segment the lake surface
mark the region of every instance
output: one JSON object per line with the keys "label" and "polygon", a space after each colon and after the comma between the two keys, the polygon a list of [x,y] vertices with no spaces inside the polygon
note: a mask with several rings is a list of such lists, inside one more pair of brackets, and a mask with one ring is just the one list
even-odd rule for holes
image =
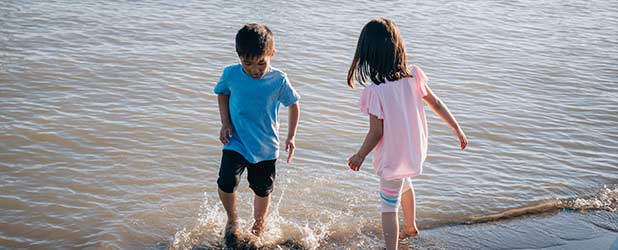
{"label": "lake surface", "polygon": [[[362,87],[352,90],[344,83],[361,28],[372,18],[383,16],[396,21],[403,35],[410,63],[419,64],[429,76],[432,89],[447,104],[469,137],[468,150],[459,151],[457,138],[436,115],[428,113],[429,151],[422,176],[414,178],[420,229],[478,221],[486,216],[521,209],[534,211],[539,204],[554,204],[555,209],[577,209],[581,206],[605,210],[617,208],[606,197],[618,194],[618,85],[618,1],[434,1],[419,5],[408,1],[265,1],[259,4],[242,1],[165,1],[3,1],[0,5],[0,213],[0,248],[68,249],[183,249],[220,247],[225,214],[217,196],[216,181],[222,146],[217,138],[220,124],[214,86],[224,67],[239,62],[234,50],[234,34],[245,22],[265,22],[275,33],[277,53],[271,64],[286,72],[302,98],[296,160],[288,166],[283,152],[277,167],[277,180],[264,245],[268,247],[319,249],[375,249],[382,245],[379,211],[378,180],[368,160],[359,173],[348,170],[345,159],[358,149],[369,124],[356,106]],[[239,190],[239,212],[243,229],[252,225],[252,193],[244,177]],[[287,109],[281,108],[281,136],[286,134]]]}

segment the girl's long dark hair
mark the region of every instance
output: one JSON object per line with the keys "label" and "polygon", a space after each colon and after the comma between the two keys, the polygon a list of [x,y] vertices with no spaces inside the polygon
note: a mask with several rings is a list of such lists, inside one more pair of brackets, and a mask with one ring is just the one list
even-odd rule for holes
{"label": "girl's long dark hair", "polygon": [[395,81],[411,75],[407,67],[405,47],[399,30],[396,24],[390,20],[385,18],[377,18],[366,24],[362,30],[360,35],[353,60],[348,72],[347,83],[353,89],[355,85],[354,80],[357,80],[363,87],[369,78],[374,84],[378,85],[386,81]]}

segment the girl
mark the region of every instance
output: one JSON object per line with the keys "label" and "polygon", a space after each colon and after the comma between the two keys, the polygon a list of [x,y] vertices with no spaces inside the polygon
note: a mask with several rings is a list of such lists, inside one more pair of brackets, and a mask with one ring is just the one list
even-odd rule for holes
{"label": "girl", "polygon": [[404,227],[400,239],[416,236],[419,232],[415,222],[415,198],[410,178],[421,173],[427,150],[427,127],[423,104],[423,101],[452,128],[459,140],[461,149],[465,148],[468,142],[466,136],[453,116],[446,107],[427,85],[428,78],[417,64],[408,68],[404,44],[398,28],[393,21],[383,18],[377,18],[365,25],[360,35],[354,57],[348,73],[347,84],[354,89],[356,79],[363,87],[369,78],[373,84],[366,86],[362,93],[359,105],[362,112],[369,116],[369,130],[361,147],[348,161],[348,165],[353,171],[358,171],[366,156],[373,150],[373,165],[380,178],[380,190],[383,233],[387,249],[397,249],[397,241],[399,234],[399,226],[397,212],[400,199],[404,216]]}

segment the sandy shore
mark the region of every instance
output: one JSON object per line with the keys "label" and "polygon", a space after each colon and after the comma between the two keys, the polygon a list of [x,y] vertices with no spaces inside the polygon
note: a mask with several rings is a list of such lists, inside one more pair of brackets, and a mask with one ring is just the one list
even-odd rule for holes
{"label": "sandy shore", "polygon": [[618,212],[597,211],[583,212],[563,211],[553,215],[542,215],[497,222],[469,225],[462,225],[442,227],[423,231],[421,237],[402,244],[402,249],[543,249],[605,249],[618,250]]}

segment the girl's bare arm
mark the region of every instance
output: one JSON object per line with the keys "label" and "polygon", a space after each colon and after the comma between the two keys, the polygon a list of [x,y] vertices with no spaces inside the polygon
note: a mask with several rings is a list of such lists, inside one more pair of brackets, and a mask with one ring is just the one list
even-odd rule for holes
{"label": "girl's bare arm", "polygon": [[430,86],[425,86],[428,94],[423,98],[424,102],[431,108],[433,112],[439,116],[445,123],[447,123],[459,139],[461,145],[460,146],[463,151],[468,143],[467,137],[454,117],[448,109],[446,105],[437,97],[429,87]]}
{"label": "girl's bare arm", "polygon": [[348,165],[352,170],[357,171],[359,170],[365,158],[375,147],[382,137],[383,133],[383,120],[379,119],[373,115],[369,115],[369,119],[370,127],[368,132],[362,145],[357,153],[351,157],[348,161]]}

